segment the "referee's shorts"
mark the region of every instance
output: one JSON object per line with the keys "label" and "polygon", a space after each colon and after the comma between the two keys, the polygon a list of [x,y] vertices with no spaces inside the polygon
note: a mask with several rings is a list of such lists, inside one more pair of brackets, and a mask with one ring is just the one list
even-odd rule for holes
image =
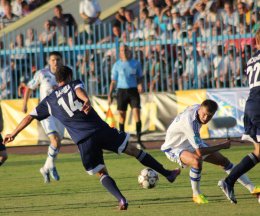
{"label": "referee's shorts", "polygon": [[140,95],[137,89],[138,88],[130,88],[128,89],[118,89],[117,94],[117,110],[124,111],[128,110],[127,109],[128,104],[130,104],[131,108],[141,108],[140,103]]}

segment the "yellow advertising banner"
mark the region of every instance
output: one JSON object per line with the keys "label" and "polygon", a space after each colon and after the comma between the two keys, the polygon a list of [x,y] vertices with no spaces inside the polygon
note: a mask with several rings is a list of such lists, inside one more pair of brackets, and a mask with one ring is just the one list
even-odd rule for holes
{"label": "yellow advertising banner", "polygon": [[[1,106],[3,118],[4,125],[3,132],[3,136],[7,134],[12,132],[16,127],[20,121],[38,105],[38,99],[29,99],[28,104],[28,113],[26,114],[20,111],[22,110],[23,100],[19,99],[15,100],[5,100],[1,101]],[[38,132],[37,121],[35,120],[19,134],[13,142],[7,144],[7,146],[18,146],[33,145],[37,145],[38,141]]]}
{"label": "yellow advertising banner", "polygon": [[[207,98],[206,93],[206,89],[201,89],[199,90],[192,90],[180,91],[176,91],[176,95],[178,107],[178,113],[180,113],[187,107],[195,104],[199,104],[201,103]],[[209,138],[208,128],[207,125],[203,125],[200,131],[201,136],[203,139],[208,138]]]}

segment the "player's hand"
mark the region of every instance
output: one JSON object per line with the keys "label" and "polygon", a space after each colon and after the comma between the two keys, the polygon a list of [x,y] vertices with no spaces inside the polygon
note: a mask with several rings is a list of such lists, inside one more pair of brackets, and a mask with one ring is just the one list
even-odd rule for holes
{"label": "player's hand", "polygon": [[15,136],[11,134],[8,134],[4,137],[3,142],[4,145],[8,143],[13,141],[15,138]]}
{"label": "player's hand", "polygon": [[223,144],[222,142],[223,148],[223,149],[227,149],[231,147],[231,140],[229,140],[225,141]]}
{"label": "player's hand", "polygon": [[81,111],[84,111],[87,115],[88,113],[91,109],[92,108],[91,105],[90,101],[86,101],[86,103],[85,101],[82,107]]}

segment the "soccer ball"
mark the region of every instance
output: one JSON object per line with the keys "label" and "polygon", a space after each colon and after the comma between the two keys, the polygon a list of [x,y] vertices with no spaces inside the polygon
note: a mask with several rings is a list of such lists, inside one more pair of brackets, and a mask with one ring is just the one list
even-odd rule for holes
{"label": "soccer ball", "polygon": [[159,177],[157,173],[157,172],[150,168],[146,168],[142,170],[141,171],[138,177],[138,182],[141,187],[145,189],[150,189],[155,187],[159,179]]}

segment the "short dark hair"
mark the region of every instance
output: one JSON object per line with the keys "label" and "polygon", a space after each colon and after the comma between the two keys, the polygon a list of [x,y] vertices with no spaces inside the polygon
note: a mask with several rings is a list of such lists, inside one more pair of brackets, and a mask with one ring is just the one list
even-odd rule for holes
{"label": "short dark hair", "polygon": [[62,10],[62,6],[59,4],[54,7],[60,10]]}
{"label": "short dark hair", "polygon": [[65,81],[69,80],[67,79],[71,77],[72,77],[73,74],[72,69],[67,66],[62,66],[59,68],[58,69],[55,74],[56,81],[59,83]]}
{"label": "short dark hair", "polygon": [[58,57],[62,58],[62,56],[60,52],[56,51],[53,51],[49,53],[49,57],[52,56],[60,56]]}
{"label": "short dark hair", "polygon": [[204,100],[201,104],[201,106],[206,107],[208,111],[208,112],[213,113],[215,113],[218,109],[218,105],[215,101],[210,99],[208,99]]}

